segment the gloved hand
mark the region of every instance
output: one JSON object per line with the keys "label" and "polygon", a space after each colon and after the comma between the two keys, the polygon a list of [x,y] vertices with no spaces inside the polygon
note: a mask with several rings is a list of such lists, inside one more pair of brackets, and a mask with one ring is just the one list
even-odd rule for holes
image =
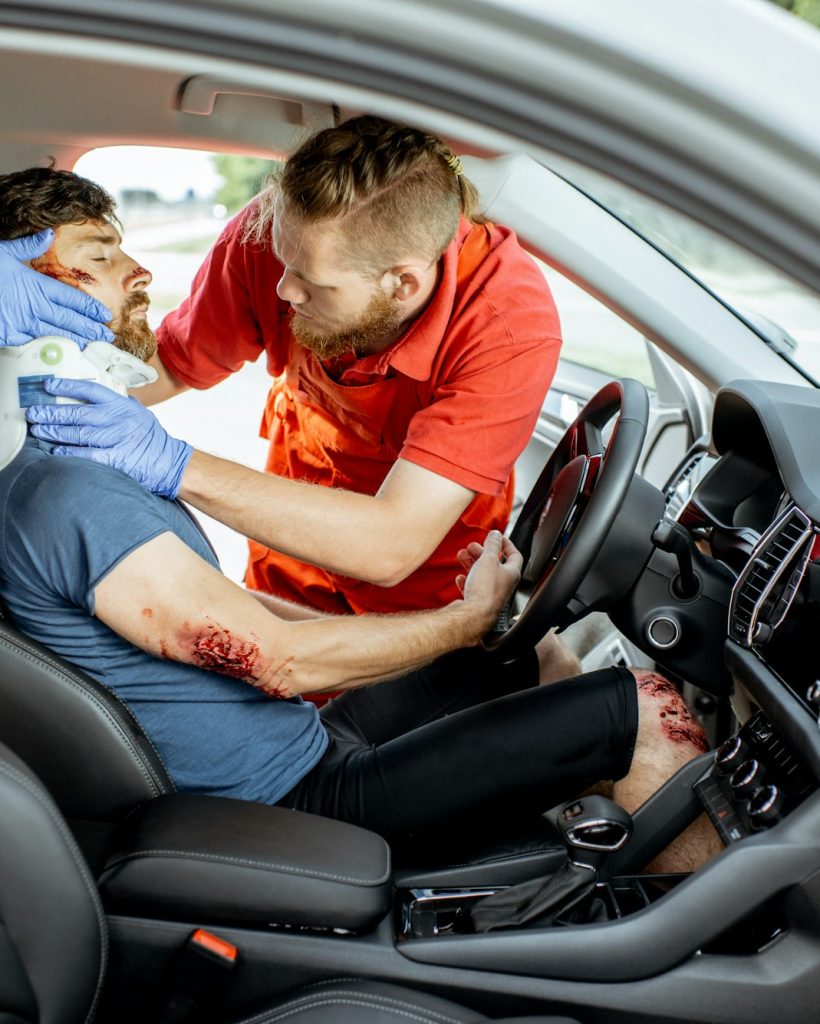
{"label": "gloved hand", "polygon": [[53,242],[54,232],[47,229],[33,235],[0,242],[0,346],[22,344],[41,336],[58,335],[70,338],[82,348],[91,341],[112,341],[114,336],[105,324],[112,319],[112,314],[102,303],[81,291],[27,267],[23,262],[44,254]]}
{"label": "gloved hand", "polygon": [[147,489],[163,497],[175,498],[179,491],[183,474],[193,451],[190,445],[168,435],[155,416],[135,399],[121,396],[107,387],[94,382],[63,378],[52,378],[44,382],[44,388],[52,394],[79,400],[88,404],[33,405],[26,410],[27,419],[32,424],[31,433],[36,437],[62,445],[54,450],[54,454],[86,459],[111,466],[129,475]]}

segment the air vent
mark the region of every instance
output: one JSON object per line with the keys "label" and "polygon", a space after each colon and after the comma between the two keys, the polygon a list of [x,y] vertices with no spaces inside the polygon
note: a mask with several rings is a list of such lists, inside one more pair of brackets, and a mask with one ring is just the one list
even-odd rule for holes
{"label": "air vent", "polygon": [[668,517],[677,519],[684,508],[690,500],[697,485],[704,477],[714,464],[716,458],[706,451],[698,451],[682,464],[665,486],[665,513]]}
{"label": "air vent", "polygon": [[799,509],[792,507],[783,514],[761,538],[734,587],[730,606],[729,635],[744,647],[751,647],[755,643],[764,643],[783,620],[806,569],[811,549],[809,539],[812,534],[812,523]]}

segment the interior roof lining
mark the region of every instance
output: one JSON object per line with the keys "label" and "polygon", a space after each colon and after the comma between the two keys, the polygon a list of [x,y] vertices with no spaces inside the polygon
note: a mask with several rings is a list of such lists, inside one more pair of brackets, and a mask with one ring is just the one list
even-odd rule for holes
{"label": "interior roof lining", "polygon": [[[87,92],[71,97],[72,133],[89,149],[102,145],[127,144],[135,139],[134,132],[121,132],[123,142],[113,141],[108,119],[109,110],[100,98],[117,94],[130,70],[136,74],[138,83],[154,82],[167,88],[172,83],[175,96],[189,78],[199,75],[229,80],[254,92],[269,91],[271,95],[339,106],[343,118],[364,111],[400,118],[439,133],[462,154],[495,155],[524,149],[521,141],[466,118],[395,96],[386,96],[363,87],[288,70],[252,65],[233,60],[123,43],[14,29],[4,30],[0,58],[0,82],[7,78],[9,85],[0,92],[0,116],[7,105],[11,111],[25,111],[26,91],[19,88],[20,75],[30,64],[34,53],[48,60],[62,62],[79,80],[87,81]],[[260,137],[255,147],[230,135],[232,122],[213,115],[201,121],[210,121],[209,131],[196,132],[188,120],[182,132],[179,122],[154,124],[151,133],[138,133],[139,144],[170,145],[180,148],[227,150],[239,145],[239,152],[273,155],[281,153]],[[9,147],[21,140],[5,115],[0,117],[0,144]],[[38,139],[45,144],[66,143],[65,123],[48,131],[38,131]],[[28,123],[42,123],[43,104],[27,115]]]}

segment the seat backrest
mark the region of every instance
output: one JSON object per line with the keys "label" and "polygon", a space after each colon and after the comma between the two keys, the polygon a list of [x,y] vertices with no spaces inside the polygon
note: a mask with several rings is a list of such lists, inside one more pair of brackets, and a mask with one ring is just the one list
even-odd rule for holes
{"label": "seat backrest", "polygon": [[107,937],[106,923],[93,878],[59,810],[29,767],[4,745],[0,743],[0,1020],[15,1024],[75,1024],[91,1020],[101,988],[106,959]]}
{"label": "seat backrest", "polygon": [[65,816],[70,819],[112,820],[136,805],[175,788],[160,757],[131,711],[112,691],[34,641],[28,639],[5,618],[0,621],[0,739],[22,758],[42,781]]}

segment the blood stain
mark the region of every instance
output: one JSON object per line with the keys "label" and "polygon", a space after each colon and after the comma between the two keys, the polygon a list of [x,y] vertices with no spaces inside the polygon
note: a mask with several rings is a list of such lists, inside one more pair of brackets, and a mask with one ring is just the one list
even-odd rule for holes
{"label": "blood stain", "polygon": [[85,284],[92,284],[96,283],[96,279],[89,273],[78,268],[70,268],[68,271],[69,276],[78,283]]}
{"label": "blood stain", "polygon": [[690,744],[703,753],[708,750],[708,744],[700,729],[690,726],[683,726],[667,722],[663,726],[664,732],[673,742]]}

